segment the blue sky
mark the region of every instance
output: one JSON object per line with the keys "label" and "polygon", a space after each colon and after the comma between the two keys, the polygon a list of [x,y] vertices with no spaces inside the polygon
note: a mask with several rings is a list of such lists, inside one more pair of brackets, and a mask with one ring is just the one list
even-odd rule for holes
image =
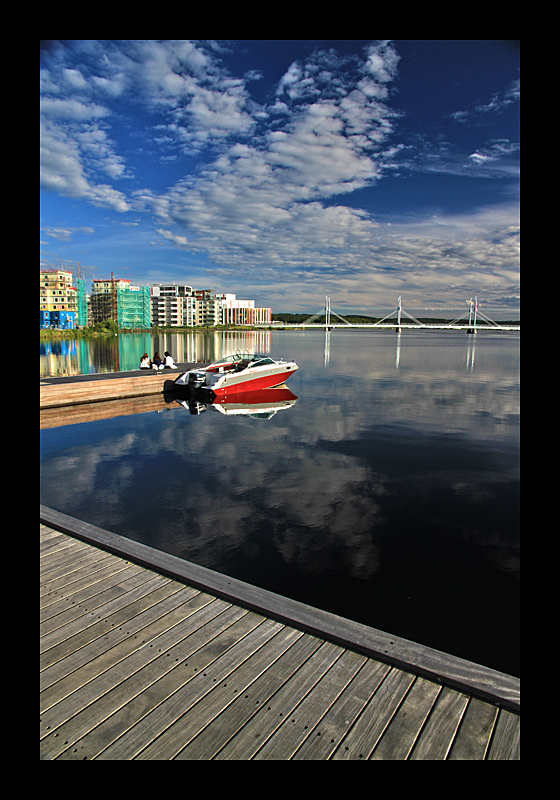
{"label": "blue sky", "polygon": [[376,314],[395,308],[399,294],[408,313],[463,314],[471,297],[477,296],[481,310],[491,318],[519,316],[519,47],[516,41],[480,40],[66,40],[41,43],[41,269],[63,267],[76,273],[79,260],[85,279],[110,277],[111,273],[139,284],[174,281],[236,294],[278,311],[315,313],[329,294],[333,311]]}

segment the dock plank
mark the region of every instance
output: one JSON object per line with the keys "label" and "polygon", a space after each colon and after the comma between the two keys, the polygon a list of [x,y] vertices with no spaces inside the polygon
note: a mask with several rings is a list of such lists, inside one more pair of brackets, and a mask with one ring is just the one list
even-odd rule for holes
{"label": "dock plank", "polygon": [[142,568],[131,565],[118,573],[118,582],[111,576],[74,594],[71,600],[65,597],[43,609],[40,616],[40,636],[46,635],[81,616],[88,614],[95,616],[95,612],[107,603],[123,595],[149,580],[149,576]]}
{"label": "dock plank", "polygon": [[40,681],[43,694],[51,704],[64,697],[71,692],[76,681],[88,682],[111,666],[124,658],[141,644],[149,643],[169,626],[172,626],[181,613],[177,610],[188,596],[187,590],[182,591],[180,587],[164,586],[150,593],[142,603],[136,602],[134,611],[127,609],[125,618],[117,623],[103,620],[105,631],[102,627],[94,631],[88,630],[84,641],[71,641],[68,646],[56,646],[53,650],[62,651],[64,655],[60,659],[52,660],[51,651],[47,653],[51,657],[49,665],[42,671]]}
{"label": "dock plank", "polygon": [[341,742],[347,735],[381,682],[390,670],[388,665],[368,659],[342,693],[336,702],[316,725],[294,755],[295,760],[326,760],[330,758]]}
{"label": "dock plank", "polygon": [[470,698],[469,704],[463,717],[458,731],[455,737],[448,759],[453,760],[485,760],[491,737],[499,711],[498,707],[481,701],[476,698]]}
{"label": "dock plank", "polygon": [[322,719],[325,714],[365,662],[366,657],[351,651],[346,650],[341,652],[339,657],[319,682],[306,696],[290,714],[285,717],[281,725],[254,756],[256,760],[290,760],[315,726],[316,721]]}
{"label": "dock plank", "polygon": [[[163,698],[159,694],[156,699],[156,705],[114,744],[102,752],[98,758],[103,760],[136,758],[184,714],[210,692],[217,683],[227,680],[229,676],[246,657],[249,635],[251,640],[250,649],[258,649],[282,629],[282,624],[261,618],[251,612],[243,617],[236,625],[229,628],[226,635],[221,636],[219,658],[213,648],[202,654],[202,664],[207,658],[212,659],[203,667],[193,667],[191,663],[186,674],[190,674],[190,678],[171,694]],[[236,637],[233,641],[227,639],[233,635]],[[244,629],[250,626],[250,632]]]}
{"label": "dock plank", "polygon": [[[211,586],[191,585],[161,572],[158,564],[141,563],[46,525],[43,519],[40,534],[48,584],[56,586],[42,632],[41,757],[46,760],[407,760],[519,760],[519,713],[481,698],[476,665],[473,692],[463,691],[329,639],[329,624],[323,637],[304,629],[296,618],[293,625],[217,595]],[[81,587],[75,568],[78,563],[105,563],[109,569],[103,580]],[[231,592],[230,579],[225,579],[227,593]]]}
{"label": "dock plank", "polygon": [[248,760],[253,758],[260,748],[275,732],[286,718],[317,684],[341,655],[342,649],[329,642],[319,642],[319,645],[308,659],[300,665],[300,669],[289,677],[272,698],[267,702],[259,706],[259,710],[241,730],[233,737],[227,743],[215,756],[215,760]]}
{"label": "dock plank", "polygon": [[238,694],[247,691],[248,687],[265,671],[280,658],[293,643],[302,636],[302,632],[283,626],[261,646],[255,649],[253,642],[244,642],[250,646],[245,651],[242,661],[230,673],[220,680],[214,678],[215,685],[194,705],[181,715],[177,721],[137,756],[138,760],[167,760],[179,758],[184,745],[188,743],[232,703]]}
{"label": "dock plank", "polygon": [[206,760],[215,758],[225,746],[239,734],[259,711],[282,687],[321,644],[317,639],[304,633],[270,668],[265,671],[243,691],[237,694],[226,708],[207,722],[204,728],[197,732],[176,756],[176,760]]}
{"label": "dock plank", "polygon": [[[245,615],[245,611],[228,605],[221,601],[199,593],[191,602],[183,624],[172,629],[157,640],[157,647],[142,646],[120,662],[87,684],[77,688],[75,692],[43,715],[41,731],[45,738],[43,744],[52,755],[59,755],[73,745],[72,752],[61,757],[71,759],[75,747],[83,757],[93,758],[153,708],[154,692],[163,691],[164,677],[170,673],[167,684],[169,692],[174,691],[180,678],[185,676],[185,663],[200,647],[200,629],[204,628],[204,638],[211,641]],[[159,686],[143,694],[161,680]],[[50,732],[56,729],[55,736]]]}
{"label": "dock plank", "polygon": [[519,715],[514,714],[505,709],[500,709],[497,723],[495,727],[487,756],[488,760],[515,760],[519,759],[519,748],[520,720]]}
{"label": "dock plank", "polygon": [[174,401],[175,391],[174,382],[181,373],[195,366],[202,367],[202,364],[185,363],[177,365],[177,370],[147,371],[134,370],[125,372],[45,378],[40,380],[40,428],[44,429],[136,414],[181,408]]}
{"label": "dock plank", "polygon": [[85,563],[65,569],[61,574],[54,576],[50,574],[51,579],[42,586],[40,593],[40,608],[44,609],[56,602],[61,596],[70,597],[78,593],[88,586],[94,586],[109,576],[114,576],[126,570],[127,566],[125,562],[118,563],[113,560],[105,558],[101,559],[91,558]]}
{"label": "dock plank", "polygon": [[442,688],[436,684],[419,677],[414,681],[397,711],[382,736],[370,757],[371,760],[403,760],[408,759],[417,738]]}
{"label": "dock plank", "polygon": [[408,760],[442,760],[447,758],[463,715],[467,706],[469,699],[467,695],[443,687],[425,725],[422,729]]}
{"label": "dock plank", "polygon": [[[132,619],[143,611],[156,605],[168,595],[178,592],[178,588],[162,576],[151,575],[149,580],[143,583],[135,589],[128,592],[125,599],[106,609],[108,613],[91,614],[82,617],[82,625],[71,626],[69,636],[62,638],[55,634],[56,639],[46,636],[42,643],[42,652],[40,660],[40,670],[45,671],[54,665],[61,662],[70,655],[78,652],[83,648],[105,637],[108,630],[116,629],[121,625]],[[121,571],[111,573],[112,579]]]}
{"label": "dock plank", "polygon": [[389,725],[415,678],[412,674],[392,668],[388,673],[354,725],[335,751],[332,756],[332,760],[365,760],[369,759],[378,742]]}

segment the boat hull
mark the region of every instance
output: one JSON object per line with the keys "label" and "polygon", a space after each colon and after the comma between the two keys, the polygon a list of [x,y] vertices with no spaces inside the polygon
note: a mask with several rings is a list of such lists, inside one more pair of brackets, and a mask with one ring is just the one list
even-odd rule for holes
{"label": "boat hull", "polygon": [[256,354],[237,354],[230,356],[226,356],[205,368],[190,370],[176,378],[175,385],[176,389],[187,388],[191,391],[210,392],[216,397],[222,397],[272,388],[284,384],[298,368],[297,362],[293,361],[275,360],[269,357]]}
{"label": "boat hull", "polygon": [[223,397],[250,392],[282,385],[297,369],[296,364],[282,365],[282,367],[254,373],[249,375],[244,375],[243,373],[225,374],[214,384],[203,388],[209,389],[214,393],[216,397]]}

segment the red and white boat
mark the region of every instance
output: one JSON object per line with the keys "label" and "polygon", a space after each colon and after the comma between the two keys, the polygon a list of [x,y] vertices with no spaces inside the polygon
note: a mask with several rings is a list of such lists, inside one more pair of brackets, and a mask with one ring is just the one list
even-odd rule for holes
{"label": "red and white boat", "polygon": [[192,369],[180,375],[175,381],[175,385],[178,389],[187,387],[191,390],[202,390],[211,391],[217,397],[228,396],[282,385],[298,369],[298,365],[293,361],[277,360],[265,355],[238,353],[223,358],[202,369]]}

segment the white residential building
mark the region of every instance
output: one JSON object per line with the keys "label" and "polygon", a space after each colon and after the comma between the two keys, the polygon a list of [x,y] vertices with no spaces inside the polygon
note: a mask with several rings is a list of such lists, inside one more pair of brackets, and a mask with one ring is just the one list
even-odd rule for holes
{"label": "white residential building", "polygon": [[248,300],[236,299],[236,294],[221,294],[216,297],[221,301],[222,311],[222,324],[248,325],[263,324],[271,324],[271,308],[256,308],[253,300]]}
{"label": "white residential building", "polygon": [[172,283],[174,284],[153,284],[150,288],[152,321],[153,325],[165,327],[174,327],[193,326],[197,324],[197,303],[191,286]]}
{"label": "white residential building", "polygon": [[210,289],[196,290],[185,284],[160,284],[151,284],[150,293],[152,324],[156,326],[169,327],[231,325],[240,325],[271,324],[271,308],[256,308],[253,300],[237,299],[235,294],[226,293],[218,294]]}

